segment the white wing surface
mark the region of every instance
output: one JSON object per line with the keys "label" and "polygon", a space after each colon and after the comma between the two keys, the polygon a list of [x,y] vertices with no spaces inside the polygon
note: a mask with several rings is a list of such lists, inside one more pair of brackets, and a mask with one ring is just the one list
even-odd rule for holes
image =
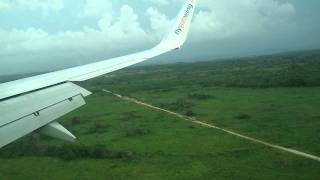
{"label": "white wing surface", "polygon": [[40,75],[0,84],[0,148],[15,140],[36,130],[38,130],[42,133],[58,138],[70,141],[74,141],[76,137],[54,120],[73,110],[85,104],[84,97],[92,94],[84,89],[71,82],[83,81],[109,73],[141,62],[181,47],[186,40],[195,8],[196,0],[187,0],[177,17],[175,23],[166,36],[158,45],[148,50],[124,56],[63,70]]}

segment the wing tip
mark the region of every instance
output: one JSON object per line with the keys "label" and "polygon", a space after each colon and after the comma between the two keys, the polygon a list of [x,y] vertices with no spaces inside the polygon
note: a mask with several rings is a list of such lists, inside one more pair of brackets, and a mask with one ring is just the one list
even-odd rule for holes
{"label": "wing tip", "polygon": [[188,0],[183,6],[176,18],[175,22],[172,27],[171,27],[169,32],[161,42],[159,45],[160,47],[178,50],[179,49],[180,49],[187,39],[190,28],[190,25],[193,18],[197,0]]}

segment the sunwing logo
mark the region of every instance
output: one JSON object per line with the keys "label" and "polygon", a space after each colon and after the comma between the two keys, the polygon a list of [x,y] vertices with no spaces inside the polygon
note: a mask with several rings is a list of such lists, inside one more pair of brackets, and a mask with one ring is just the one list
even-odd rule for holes
{"label": "sunwing logo", "polygon": [[188,16],[189,18],[190,12],[194,9],[194,5],[196,0],[192,0],[192,3],[188,5],[187,9],[186,9],[183,17],[180,22],[178,27],[175,31],[175,34],[179,35],[184,29]]}

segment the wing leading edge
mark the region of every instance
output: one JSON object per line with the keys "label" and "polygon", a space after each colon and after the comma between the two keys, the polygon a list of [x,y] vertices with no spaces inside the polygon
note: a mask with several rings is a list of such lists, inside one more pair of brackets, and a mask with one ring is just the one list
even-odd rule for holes
{"label": "wing leading edge", "polygon": [[[1,147],[33,131],[38,129],[45,134],[50,134],[55,137],[65,137],[63,139],[76,139],[73,135],[53,120],[85,104],[83,97],[91,93],[71,83],[72,82],[82,81],[113,72],[120,69],[139,63],[181,47],[186,40],[195,8],[196,0],[187,0],[177,17],[169,32],[161,42],[151,49],[136,53],[99,62],[58,71],[0,84],[0,105],[1,109],[0,120],[0,147]],[[19,106],[20,108],[16,113],[12,110]],[[55,96],[47,96],[50,94],[58,94]],[[60,131],[63,135],[59,134]]]}

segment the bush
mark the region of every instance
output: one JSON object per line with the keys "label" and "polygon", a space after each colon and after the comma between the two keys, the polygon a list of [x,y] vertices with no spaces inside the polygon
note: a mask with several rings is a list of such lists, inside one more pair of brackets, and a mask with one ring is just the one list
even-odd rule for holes
{"label": "bush", "polygon": [[193,93],[191,94],[189,94],[188,97],[193,99],[200,100],[206,100],[212,98],[212,96],[207,94]]}
{"label": "bush", "polygon": [[61,146],[57,146],[49,147],[51,146],[43,147],[43,152],[36,154],[39,156],[46,156],[57,157],[67,161],[86,158],[97,159],[121,159],[130,160],[135,159],[139,157],[136,153],[132,152],[126,152],[109,150],[106,146],[101,144],[97,144],[92,146],[77,146],[73,144],[72,145],[68,144],[66,144]]}
{"label": "bush", "polygon": [[93,126],[88,131],[89,135],[91,133],[105,133],[108,129],[110,126],[111,125],[104,124],[100,122],[95,122]]}
{"label": "bush", "polygon": [[293,79],[290,79],[286,81],[282,84],[283,86],[292,87],[302,87],[307,86],[307,84],[305,80],[303,79],[295,78],[291,78]]}
{"label": "bush", "polygon": [[180,99],[175,102],[170,104],[170,108],[173,110],[185,110],[190,108],[194,105],[191,101]]}
{"label": "bush", "polygon": [[193,125],[189,125],[188,128],[192,129],[197,128]]}
{"label": "bush", "polygon": [[148,129],[143,129],[140,128],[136,129],[128,130],[125,135],[127,137],[129,137],[142,136],[150,133],[150,130]]}
{"label": "bush", "polygon": [[80,117],[76,117],[78,116],[74,117],[71,119],[71,123],[72,125],[76,125],[81,123],[81,121]]}
{"label": "bush", "polygon": [[190,117],[195,116],[195,113],[193,111],[189,110],[187,111],[186,111],[185,115]]}
{"label": "bush", "polygon": [[248,114],[242,113],[237,115],[234,117],[237,119],[250,119],[250,116]]}
{"label": "bush", "polygon": [[127,121],[133,119],[135,119],[140,118],[139,114],[138,116],[136,112],[132,111],[130,112],[126,112],[121,114],[121,119]]}

